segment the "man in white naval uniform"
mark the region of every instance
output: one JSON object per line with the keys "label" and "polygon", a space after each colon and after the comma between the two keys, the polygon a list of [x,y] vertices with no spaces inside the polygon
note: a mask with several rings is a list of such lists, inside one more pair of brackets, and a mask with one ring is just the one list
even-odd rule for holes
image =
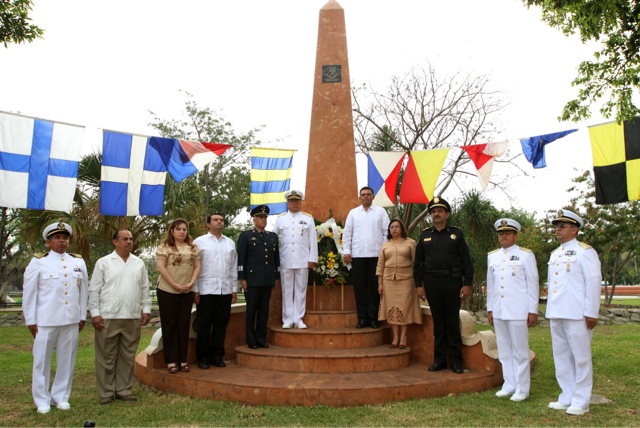
{"label": "man in white naval uniform", "polygon": [[277,219],[273,230],[278,236],[280,247],[280,266],[282,290],[282,316],[284,329],[294,327],[303,329],[307,327],[303,321],[306,310],[306,295],[309,270],[315,268],[318,258],[318,248],[314,222],[312,216],[301,211],[303,192],[293,190],[284,194],[287,201],[288,212],[280,215]]}
{"label": "man in white naval uniform", "polygon": [[561,246],[552,252],[548,265],[548,298],[546,318],[550,320],[553,354],[557,380],[562,391],[556,402],[551,402],[548,407],[557,410],[566,410],[567,414],[580,415],[588,413],[592,387],[592,364],[591,341],[599,313],[601,286],[601,265],[597,252],[590,246],[576,240],[579,229],[585,224],[579,216],[569,210],[559,210],[556,218],[552,222],[556,227],[556,236]]}
{"label": "man in white naval uniform", "polygon": [[497,398],[511,396],[511,401],[523,401],[529,396],[530,386],[530,368],[528,338],[528,328],[537,325],[537,319],[539,295],[539,278],[535,256],[531,250],[517,246],[516,241],[522,226],[515,220],[504,218],[495,222],[494,226],[498,233],[498,240],[501,248],[488,254],[487,285],[487,303],[488,321],[495,329],[499,359],[502,365],[504,381],[502,388],[496,394]]}
{"label": "man in white naval uniform", "polygon": [[[34,338],[33,352],[32,393],[38,413],[49,413],[51,404],[62,410],[70,409],[69,399],[72,387],[79,333],[84,327],[87,315],[88,276],[84,260],[80,256],[67,253],[72,229],[68,224],[60,222],[50,225],[44,229],[43,237],[50,252],[35,255],[24,272],[23,298],[22,305],[26,324]],[[49,392],[49,386],[51,362],[55,347],[57,367],[54,381]]]}

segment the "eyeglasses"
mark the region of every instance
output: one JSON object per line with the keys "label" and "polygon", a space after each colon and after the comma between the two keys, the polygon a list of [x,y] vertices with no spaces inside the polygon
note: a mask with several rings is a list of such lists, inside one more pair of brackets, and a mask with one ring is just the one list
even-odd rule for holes
{"label": "eyeglasses", "polygon": [[562,229],[576,227],[569,224],[564,223],[560,223],[555,226],[556,229]]}

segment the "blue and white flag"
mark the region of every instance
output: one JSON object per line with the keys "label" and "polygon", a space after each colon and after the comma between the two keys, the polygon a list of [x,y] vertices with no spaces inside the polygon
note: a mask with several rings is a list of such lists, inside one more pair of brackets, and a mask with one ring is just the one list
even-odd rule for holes
{"label": "blue and white flag", "polygon": [[103,145],[100,190],[100,211],[102,215],[121,216],[151,215],[156,216],[163,214],[164,198],[164,191],[167,169],[157,150],[151,147],[149,137],[107,131],[103,131]]}
{"label": "blue and white flag", "polygon": [[37,210],[71,211],[76,187],[78,167],[84,134],[84,127],[31,118],[7,113],[0,113],[0,206],[11,208],[25,208]]}

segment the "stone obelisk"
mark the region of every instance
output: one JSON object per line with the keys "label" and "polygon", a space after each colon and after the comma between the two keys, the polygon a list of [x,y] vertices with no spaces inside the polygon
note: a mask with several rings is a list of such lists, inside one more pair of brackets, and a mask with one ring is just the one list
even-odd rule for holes
{"label": "stone obelisk", "polygon": [[334,0],[330,0],[320,10],[312,108],[304,208],[318,220],[325,221],[330,217],[330,210],[335,220],[344,222],[350,210],[359,204],[355,156],[355,150],[350,82],[344,9]]}

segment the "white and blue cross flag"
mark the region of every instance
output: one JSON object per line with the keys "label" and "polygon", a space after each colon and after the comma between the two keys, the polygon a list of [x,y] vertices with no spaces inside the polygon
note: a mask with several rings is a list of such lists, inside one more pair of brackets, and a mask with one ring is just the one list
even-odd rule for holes
{"label": "white and blue cross flag", "polygon": [[81,147],[84,136],[85,127],[60,123],[0,112],[0,206],[11,208],[25,208],[37,210],[71,211],[76,187]]}

